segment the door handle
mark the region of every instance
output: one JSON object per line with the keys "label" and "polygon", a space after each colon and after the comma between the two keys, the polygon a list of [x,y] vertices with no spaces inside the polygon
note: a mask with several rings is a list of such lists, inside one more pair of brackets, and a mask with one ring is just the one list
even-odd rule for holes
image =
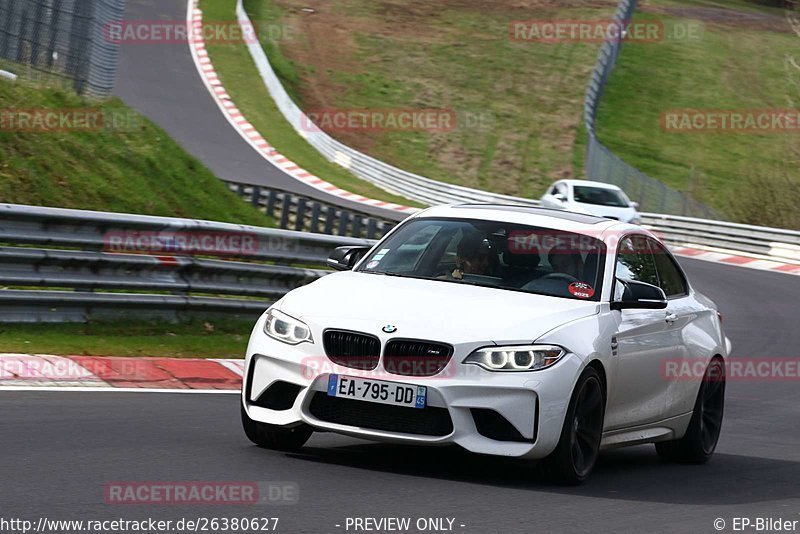
{"label": "door handle", "polygon": [[666,322],[671,323],[672,323],[678,320],[678,315],[673,313],[667,313],[666,317],[665,318]]}

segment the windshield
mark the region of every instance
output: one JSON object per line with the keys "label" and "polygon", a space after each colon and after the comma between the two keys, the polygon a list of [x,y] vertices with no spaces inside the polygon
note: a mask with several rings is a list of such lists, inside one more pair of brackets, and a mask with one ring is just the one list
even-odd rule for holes
{"label": "windshield", "polygon": [[360,263],[358,271],[368,273],[474,285],[582,300],[599,301],[605,245],[599,240],[590,236],[551,229],[502,222],[456,219],[421,218],[412,220],[402,226]]}
{"label": "windshield", "polygon": [[587,204],[608,206],[617,207],[629,207],[629,201],[621,191],[610,189],[585,186],[574,186],[573,190],[573,194],[575,202]]}

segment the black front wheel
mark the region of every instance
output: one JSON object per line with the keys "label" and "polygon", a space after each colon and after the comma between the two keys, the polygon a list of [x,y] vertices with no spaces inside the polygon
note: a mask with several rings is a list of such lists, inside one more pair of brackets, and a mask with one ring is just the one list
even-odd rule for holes
{"label": "black front wheel", "polygon": [[559,442],[556,448],[544,461],[545,470],[555,482],[567,485],[578,485],[585,481],[591,472],[598,457],[603,427],[605,404],[605,396],[600,376],[594,368],[588,367],[582,374],[577,383],[570,402]]}
{"label": "black front wheel", "polygon": [[684,463],[702,464],[708,461],[712,456],[717,444],[722,425],[724,410],[724,400],[726,381],[725,368],[721,359],[715,358],[710,363],[705,373],[696,401],[692,417],[685,435],[682,439],[656,443],[656,449],[659,455],[666,460]]}
{"label": "black front wheel", "polygon": [[245,410],[244,406],[241,406],[241,415],[243,427],[246,435],[252,442],[260,447],[274,450],[285,451],[294,451],[300,449],[307,441],[313,433],[312,428],[304,424],[289,428],[272,425],[256,421],[250,418]]}

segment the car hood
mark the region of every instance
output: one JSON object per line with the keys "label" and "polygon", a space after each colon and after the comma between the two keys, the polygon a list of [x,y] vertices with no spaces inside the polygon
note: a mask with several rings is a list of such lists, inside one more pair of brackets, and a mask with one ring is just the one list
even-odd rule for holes
{"label": "car hood", "polygon": [[458,283],[395,277],[349,271],[332,274],[291,292],[280,301],[280,310],[308,323],[312,331],[333,328],[357,330],[385,337],[381,330],[387,324],[398,328],[393,337],[416,338],[448,342],[453,344],[477,342],[531,342],[560,325],[598,313],[598,303],[505,290],[465,285]]}

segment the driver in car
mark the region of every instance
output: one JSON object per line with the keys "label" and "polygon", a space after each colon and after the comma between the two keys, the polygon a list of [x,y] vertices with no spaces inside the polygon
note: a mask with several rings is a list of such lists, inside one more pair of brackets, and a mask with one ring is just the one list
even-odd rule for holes
{"label": "driver in car", "polygon": [[462,280],[464,274],[480,275],[485,276],[492,276],[494,272],[497,260],[497,255],[490,241],[478,235],[464,236],[458,244],[456,256],[456,269],[450,274],[453,279]]}

